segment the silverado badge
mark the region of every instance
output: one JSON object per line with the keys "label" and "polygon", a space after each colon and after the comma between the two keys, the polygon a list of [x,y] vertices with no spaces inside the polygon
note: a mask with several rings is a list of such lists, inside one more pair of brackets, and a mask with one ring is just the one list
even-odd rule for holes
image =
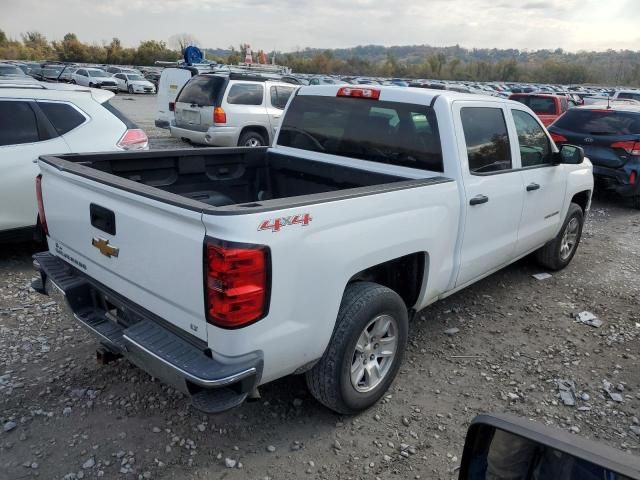
{"label": "silverado badge", "polygon": [[109,240],[98,237],[98,238],[94,237],[92,240],[92,245],[98,249],[100,253],[108,257],[118,257],[119,253],[119,248],[111,245],[109,245]]}

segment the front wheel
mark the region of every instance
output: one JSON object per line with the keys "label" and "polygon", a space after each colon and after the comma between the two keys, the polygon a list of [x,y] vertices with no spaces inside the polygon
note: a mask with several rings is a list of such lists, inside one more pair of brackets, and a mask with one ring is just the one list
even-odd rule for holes
{"label": "front wheel", "polygon": [[321,403],[340,414],[352,414],[365,410],[377,402],[387,390],[393,381],[399,369],[406,348],[408,333],[408,313],[404,302],[396,292],[378,284],[366,282],[357,282],[347,286],[340,307],[334,332],[327,348],[319,362],[306,374],[306,382],[311,393]]}
{"label": "front wheel", "polygon": [[536,256],[537,260],[542,266],[555,271],[565,268],[571,261],[575,254],[580,241],[584,222],[584,214],[582,208],[575,203],[571,203],[566,218],[560,231],[554,239],[536,252]]}

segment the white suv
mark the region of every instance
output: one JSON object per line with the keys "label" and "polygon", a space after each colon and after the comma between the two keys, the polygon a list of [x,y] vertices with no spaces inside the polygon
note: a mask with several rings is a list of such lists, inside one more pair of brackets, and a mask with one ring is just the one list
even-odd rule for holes
{"label": "white suv", "polygon": [[203,74],[194,76],[184,86],[176,98],[175,103],[169,103],[169,109],[175,112],[175,121],[170,124],[170,131],[173,136],[195,144],[228,147],[242,146],[255,147],[270,145],[279,126],[282,113],[290,97],[297,87],[291,84],[254,75],[232,74]]}
{"label": "white suv", "polygon": [[147,135],[108,102],[114,93],[64,84],[42,83],[34,81],[18,81],[0,80],[0,242],[28,240],[33,237],[34,227],[37,222],[37,206],[34,182],[39,170],[35,162],[40,155],[52,154],[141,149],[148,149]]}

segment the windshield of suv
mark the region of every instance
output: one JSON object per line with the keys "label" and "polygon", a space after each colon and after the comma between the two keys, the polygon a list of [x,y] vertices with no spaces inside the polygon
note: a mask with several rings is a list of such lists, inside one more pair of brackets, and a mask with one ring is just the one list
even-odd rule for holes
{"label": "windshield of suv", "polygon": [[0,76],[9,75],[17,75],[24,76],[24,72],[19,68],[15,66],[11,65],[5,65],[7,64],[3,65],[0,65]]}
{"label": "windshield of suv", "polygon": [[103,71],[99,70],[87,70],[88,73],[90,77],[109,77],[112,76]]}
{"label": "windshield of suv", "polygon": [[141,75],[131,74],[130,75],[126,75],[127,79],[133,81],[146,80]]}
{"label": "windshield of suv", "polygon": [[572,109],[567,112],[554,123],[554,127],[573,132],[594,135],[625,135],[640,134],[640,112],[627,112],[611,110]]}
{"label": "windshield of suv", "polygon": [[305,95],[297,95],[292,101],[280,129],[277,145],[324,153],[439,172],[443,172],[443,164],[440,140],[435,113],[430,107],[403,103],[352,98]]}

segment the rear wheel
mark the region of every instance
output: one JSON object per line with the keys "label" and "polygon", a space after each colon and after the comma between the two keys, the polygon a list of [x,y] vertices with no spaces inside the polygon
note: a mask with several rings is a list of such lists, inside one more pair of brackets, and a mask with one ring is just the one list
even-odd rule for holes
{"label": "rear wheel", "polygon": [[249,131],[242,134],[238,142],[238,146],[247,147],[258,147],[265,146],[266,142],[263,136],[259,133],[255,131]]}
{"label": "rear wheel", "polygon": [[536,258],[541,265],[551,270],[559,270],[566,267],[571,261],[578,247],[581,237],[584,220],[584,214],[582,208],[575,203],[571,203],[566,218],[560,231],[554,239],[536,252]]}
{"label": "rear wheel", "polygon": [[134,93],[133,86],[129,85],[128,88],[128,92],[129,94],[133,94]]}
{"label": "rear wheel", "polygon": [[634,208],[640,210],[640,196],[634,196],[632,199],[632,204]]}
{"label": "rear wheel", "polygon": [[342,300],[334,332],[327,349],[320,360],[306,375],[307,385],[313,396],[320,402],[329,408],[341,414],[353,414],[369,408],[378,401],[387,390],[393,381],[401,364],[407,342],[408,330],[408,316],[405,304],[397,293],[381,285],[367,282],[357,282],[348,286]]}

